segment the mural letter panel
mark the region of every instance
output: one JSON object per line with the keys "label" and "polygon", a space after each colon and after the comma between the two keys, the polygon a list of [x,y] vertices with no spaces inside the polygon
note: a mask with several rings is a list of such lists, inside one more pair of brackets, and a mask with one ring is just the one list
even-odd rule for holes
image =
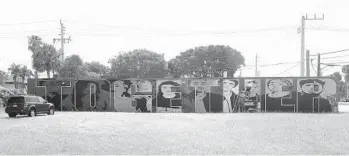
{"label": "mural letter panel", "polygon": [[313,77],[264,77],[259,78],[225,78],[221,79],[215,78],[206,79],[202,78],[178,79],[119,79],[97,80],[55,80],[41,79],[37,80],[31,79],[28,80],[28,93],[37,95],[42,97],[55,105],[56,110],[79,111],[103,111],[126,112],[136,112],[149,113],[153,112],[180,113],[212,113],[259,112],[304,112],[309,113],[332,112],[332,108],[336,103],[337,92],[336,94],[337,84],[333,79],[324,77],[319,78]]}

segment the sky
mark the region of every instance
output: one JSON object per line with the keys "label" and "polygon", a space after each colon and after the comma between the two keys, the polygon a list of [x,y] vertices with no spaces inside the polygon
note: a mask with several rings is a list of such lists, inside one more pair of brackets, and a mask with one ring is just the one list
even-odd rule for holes
{"label": "sky", "polygon": [[[311,19],[315,14],[319,17],[324,14],[325,20],[306,20],[305,48],[310,50],[311,55],[345,49],[349,49],[349,8],[349,1],[345,0],[214,0],[96,0],[30,0],[0,0],[1,7],[0,12],[0,69],[6,72],[11,63],[22,64],[31,67],[31,53],[28,49],[28,43],[27,36],[34,35],[41,36],[45,41],[53,45],[53,38],[59,38],[60,18],[66,28],[66,37],[71,37],[71,42],[65,44],[65,56],[76,54],[80,55],[84,61],[99,61],[108,66],[108,60],[121,52],[142,48],[165,54],[165,59],[169,60],[185,50],[199,46],[214,44],[227,45],[241,52],[245,59],[246,66],[241,73],[243,77],[254,77],[255,56],[258,55],[258,61],[260,76],[266,77],[277,76],[300,76],[300,67],[301,35],[296,32],[301,23],[301,17],[307,15]],[[337,63],[341,65],[349,58],[349,51],[339,53],[323,55],[323,63]],[[341,67],[323,67],[323,76],[341,70]],[[262,66],[275,63],[290,62],[292,63],[273,66]],[[311,68],[311,75],[316,76],[315,70]],[[54,43],[56,48],[60,49],[60,43]],[[45,77],[45,72],[40,75]],[[316,60],[313,65],[316,67]]]}

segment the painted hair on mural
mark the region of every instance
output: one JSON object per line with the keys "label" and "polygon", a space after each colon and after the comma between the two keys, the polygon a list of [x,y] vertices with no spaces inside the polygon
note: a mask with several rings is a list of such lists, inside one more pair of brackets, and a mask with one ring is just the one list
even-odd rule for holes
{"label": "painted hair on mural", "polygon": [[234,86],[232,87],[235,88],[239,83],[239,81],[234,79],[226,79],[224,80],[233,81],[234,82]]}
{"label": "painted hair on mural", "polygon": [[159,85],[158,90],[158,95],[161,95],[162,97],[163,93],[161,88],[164,84],[165,85],[180,86],[180,84],[176,82],[172,81],[167,81],[163,82]]}
{"label": "painted hair on mural", "polygon": [[283,86],[282,89],[284,91],[291,91],[293,87],[293,83],[289,80],[285,79],[272,79],[267,82],[267,86],[269,87],[271,82],[276,81],[274,80],[279,80],[285,83],[286,85],[287,86]]}
{"label": "painted hair on mural", "polygon": [[[172,98],[176,98],[180,97],[180,93],[173,93],[174,97],[170,98],[166,98],[163,91],[162,90],[162,86],[166,85],[170,85],[175,87],[179,87],[180,85],[179,83],[172,81],[164,81],[166,82],[162,82],[158,87],[158,91],[156,101],[157,99],[157,106],[160,107],[166,107],[170,108],[172,106],[181,106],[181,100],[172,100]],[[177,89],[178,88],[173,88],[177,90],[172,92],[178,92]],[[171,93],[172,91],[173,87],[172,89],[171,87]]]}
{"label": "painted hair on mural", "polygon": [[317,82],[318,83],[320,83],[323,87],[325,83],[325,82],[321,80],[317,79],[305,79],[307,80],[302,80],[299,82],[300,86],[303,86],[304,84]]}

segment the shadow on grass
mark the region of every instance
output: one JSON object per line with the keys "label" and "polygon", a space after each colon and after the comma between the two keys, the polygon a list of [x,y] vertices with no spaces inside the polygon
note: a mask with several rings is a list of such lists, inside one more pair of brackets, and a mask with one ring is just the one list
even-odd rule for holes
{"label": "shadow on grass", "polygon": [[12,120],[21,119],[32,118],[41,117],[48,116],[50,115],[42,114],[38,114],[34,117],[31,117],[27,115],[18,115],[15,117],[9,117],[8,114],[4,113],[5,114],[0,114],[0,120]]}

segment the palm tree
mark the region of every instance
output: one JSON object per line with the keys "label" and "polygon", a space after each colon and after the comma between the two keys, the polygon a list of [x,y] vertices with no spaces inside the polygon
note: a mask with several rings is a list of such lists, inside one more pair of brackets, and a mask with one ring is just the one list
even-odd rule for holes
{"label": "palm tree", "polygon": [[20,69],[20,65],[18,65],[14,63],[12,63],[10,67],[11,68],[8,68],[9,73],[10,73],[14,81],[14,82],[15,89],[18,89],[18,86],[17,79],[20,75],[21,70]]}
{"label": "palm tree", "polygon": [[21,77],[22,81],[23,89],[24,87],[25,79],[30,78],[30,77],[35,75],[33,73],[30,69],[26,68],[28,67],[24,65],[24,66],[20,68],[20,72],[19,76]]}
{"label": "palm tree", "polygon": [[44,43],[40,37],[36,36],[31,36],[29,37],[28,38],[28,49],[33,52],[32,53],[32,59],[33,69],[35,69],[35,73],[40,72],[45,72],[46,70],[47,76],[49,79],[52,71],[53,74],[58,71],[60,65],[59,58],[60,54],[57,51],[54,46],[50,44]]}

